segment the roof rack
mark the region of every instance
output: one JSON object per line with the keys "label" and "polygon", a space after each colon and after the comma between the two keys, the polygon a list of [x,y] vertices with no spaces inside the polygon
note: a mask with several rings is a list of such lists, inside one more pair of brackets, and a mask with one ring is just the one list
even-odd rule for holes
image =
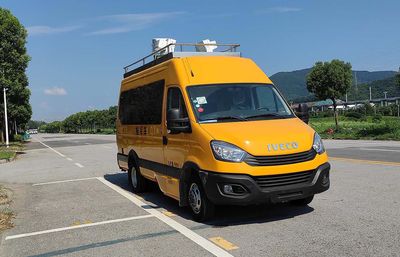
{"label": "roof rack", "polygon": [[[240,52],[235,51],[241,45],[237,44],[219,44],[215,43],[211,44],[197,43],[171,43],[164,47],[159,49],[144,57],[124,67],[124,78],[158,64],[166,61],[175,57],[202,56],[241,56]],[[214,52],[199,52],[195,49],[202,46],[216,46],[222,50]],[[183,51],[190,47],[195,51]]]}

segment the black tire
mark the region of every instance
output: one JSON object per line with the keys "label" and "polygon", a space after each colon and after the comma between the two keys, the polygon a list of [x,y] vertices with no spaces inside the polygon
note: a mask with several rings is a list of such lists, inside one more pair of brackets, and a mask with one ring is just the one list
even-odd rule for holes
{"label": "black tire", "polygon": [[215,208],[214,204],[210,201],[207,197],[200,179],[197,176],[191,179],[193,180],[189,183],[188,194],[187,196],[188,198],[189,207],[192,213],[194,220],[199,221],[204,221],[214,216]]}
{"label": "black tire", "polygon": [[140,170],[137,165],[131,165],[129,168],[128,173],[128,177],[129,183],[134,193],[138,193],[145,192],[148,186],[148,181],[141,175]]}
{"label": "black tire", "polygon": [[314,197],[314,195],[311,195],[311,196],[301,199],[299,199],[291,201],[291,204],[299,206],[305,206],[311,203]]}

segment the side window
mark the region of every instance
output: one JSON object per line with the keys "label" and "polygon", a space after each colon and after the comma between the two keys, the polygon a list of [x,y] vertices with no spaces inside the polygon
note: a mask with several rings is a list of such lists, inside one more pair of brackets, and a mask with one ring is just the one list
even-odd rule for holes
{"label": "side window", "polygon": [[167,110],[172,109],[180,109],[181,111],[182,117],[179,118],[184,118],[188,117],[187,111],[183,98],[182,94],[179,88],[173,87],[168,89],[167,102]]}
{"label": "side window", "polygon": [[162,107],[164,87],[164,81],[159,81],[133,89],[121,93],[120,97],[119,106],[119,117],[122,124],[126,125],[149,124],[161,124],[162,114]]}

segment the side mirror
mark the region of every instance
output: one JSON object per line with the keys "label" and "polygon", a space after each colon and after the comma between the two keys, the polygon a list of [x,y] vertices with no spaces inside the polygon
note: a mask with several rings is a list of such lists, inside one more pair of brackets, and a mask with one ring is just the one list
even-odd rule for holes
{"label": "side mirror", "polygon": [[183,115],[181,115],[181,110],[179,109],[169,109],[167,112],[167,129],[171,131],[169,132],[172,134],[176,134],[182,132],[186,133],[191,132],[190,121],[189,123],[189,118],[179,118]]}
{"label": "side mirror", "polygon": [[308,124],[309,122],[309,109],[307,105],[307,104],[302,103],[304,104],[299,104],[299,105],[296,111],[296,115],[305,123]]}

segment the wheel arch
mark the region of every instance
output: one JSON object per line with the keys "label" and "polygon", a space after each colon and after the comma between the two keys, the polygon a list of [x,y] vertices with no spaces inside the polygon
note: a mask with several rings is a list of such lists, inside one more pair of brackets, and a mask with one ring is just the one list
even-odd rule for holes
{"label": "wheel arch", "polygon": [[137,154],[134,150],[130,150],[130,151],[128,155],[128,166],[129,170],[132,166],[132,165],[136,165],[136,168],[139,168],[140,166],[139,162],[139,158]]}
{"label": "wheel arch", "polygon": [[181,170],[179,180],[179,192],[180,196],[179,205],[182,206],[188,206],[188,201],[187,197],[189,184],[193,176],[198,176],[200,170],[199,166],[195,163],[190,161],[184,163]]}

